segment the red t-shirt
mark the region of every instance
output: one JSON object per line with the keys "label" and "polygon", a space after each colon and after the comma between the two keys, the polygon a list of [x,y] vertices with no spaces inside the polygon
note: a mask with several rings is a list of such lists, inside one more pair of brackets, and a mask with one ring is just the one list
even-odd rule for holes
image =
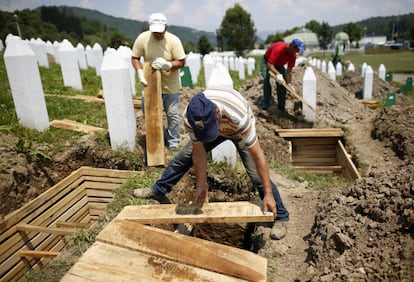
{"label": "red t-shirt", "polygon": [[269,46],[265,53],[264,57],[265,57],[268,62],[276,66],[284,66],[287,62],[288,64],[288,68],[293,68],[295,64],[296,58],[297,57],[296,53],[292,55],[286,53],[286,48],[287,48],[289,44],[284,42],[276,42]]}

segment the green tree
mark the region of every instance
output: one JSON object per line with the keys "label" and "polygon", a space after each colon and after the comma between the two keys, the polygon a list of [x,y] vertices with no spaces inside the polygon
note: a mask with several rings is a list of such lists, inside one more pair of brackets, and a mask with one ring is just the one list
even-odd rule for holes
{"label": "green tree", "polygon": [[198,42],[198,47],[200,54],[204,56],[206,54],[207,54],[213,50],[213,48],[211,44],[206,35],[202,35],[204,36],[201,36]]}
{"label": "green tree", "polygon": [[309,21],[309,22],[305,24],[305,28],[310,30],[314,33],[317,34],[319,33],[321,29],[321,25],[318,21],[314,20],[313,20]]}
{"label": "green tree", "polygon": [[357,42],[362,38],[363,34],[363,29],[359,26],[354,23],[350,22],[350,23],[344,25],[342,29],[342,31],[348,34],[350,42]]}
{"label": "green tree", "polygon": [[317,34],[320,47],[324,50],[326,50],[331,42],[333,38],[333,32],[331,28],[327,22],[322,22],[320,31]]}
{"label": "green tree", "polygon": [[220,27],[216,32],[217,40],[219,46],[225,50],[234,50],[237,56],[243,55],[244,51],[252,49],[257,38],[256,35],[256,30],[250,14],[242,8],[238,3],[234,7],[227,10]]}

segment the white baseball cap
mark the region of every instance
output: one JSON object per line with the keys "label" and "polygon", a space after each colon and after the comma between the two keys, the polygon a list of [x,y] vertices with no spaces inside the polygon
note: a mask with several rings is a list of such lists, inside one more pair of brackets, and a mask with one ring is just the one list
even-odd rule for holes
{"label": "white baseball cap", "polygon": [[150,15],[149,20],[149,28],[151,32],[155,32],[160,33],[165,31],[165,27],[167,23],[167,20],[165,15],[161,13],[154,13]]}

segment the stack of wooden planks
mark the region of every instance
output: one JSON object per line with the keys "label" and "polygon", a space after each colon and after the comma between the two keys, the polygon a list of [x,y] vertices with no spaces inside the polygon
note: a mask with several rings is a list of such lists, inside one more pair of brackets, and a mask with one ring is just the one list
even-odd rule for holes
{"label": "stack of wooden planks", "polygon": [[236,202],[232,203],[213,203],[183,206],[174,204],[168,205],[126,206],[115,219],[105,227],[97,237],[94,245],[78,260],[61,281],[207,281],[266,281],[267,271],[267,260],[262,257],[248,251],[148,226],[143,224],[184,223],[267,222],[273,222],[273,217],[272,213],[263,214],[261,204],[246,202]]}

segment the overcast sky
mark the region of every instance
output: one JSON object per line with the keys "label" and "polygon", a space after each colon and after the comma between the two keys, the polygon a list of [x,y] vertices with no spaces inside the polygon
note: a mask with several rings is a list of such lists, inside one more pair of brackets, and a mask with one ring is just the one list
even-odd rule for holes
{"label": "overcast sky", "polygon": [[235,3],[239,3],[250,15],[258,32],[284,30],[303,25],[311,20],[316,20],[320,22],[327,22],[330,26],[363,20],[371,17],[400,15],[414,12],[414,0],[304,0],[173,0],[169,1],[165,0],[0,0],[0,10],[10,12],[27,8],[32,9],[42,6],[56,6],[65,5],[97,10],[108,15],[143,21],[147,21],[150,14],[154,12],[163,12],[166,16],[170,25],[185,26],[199,30],[214,32],[219,27],[227,9],[234,7]]}

